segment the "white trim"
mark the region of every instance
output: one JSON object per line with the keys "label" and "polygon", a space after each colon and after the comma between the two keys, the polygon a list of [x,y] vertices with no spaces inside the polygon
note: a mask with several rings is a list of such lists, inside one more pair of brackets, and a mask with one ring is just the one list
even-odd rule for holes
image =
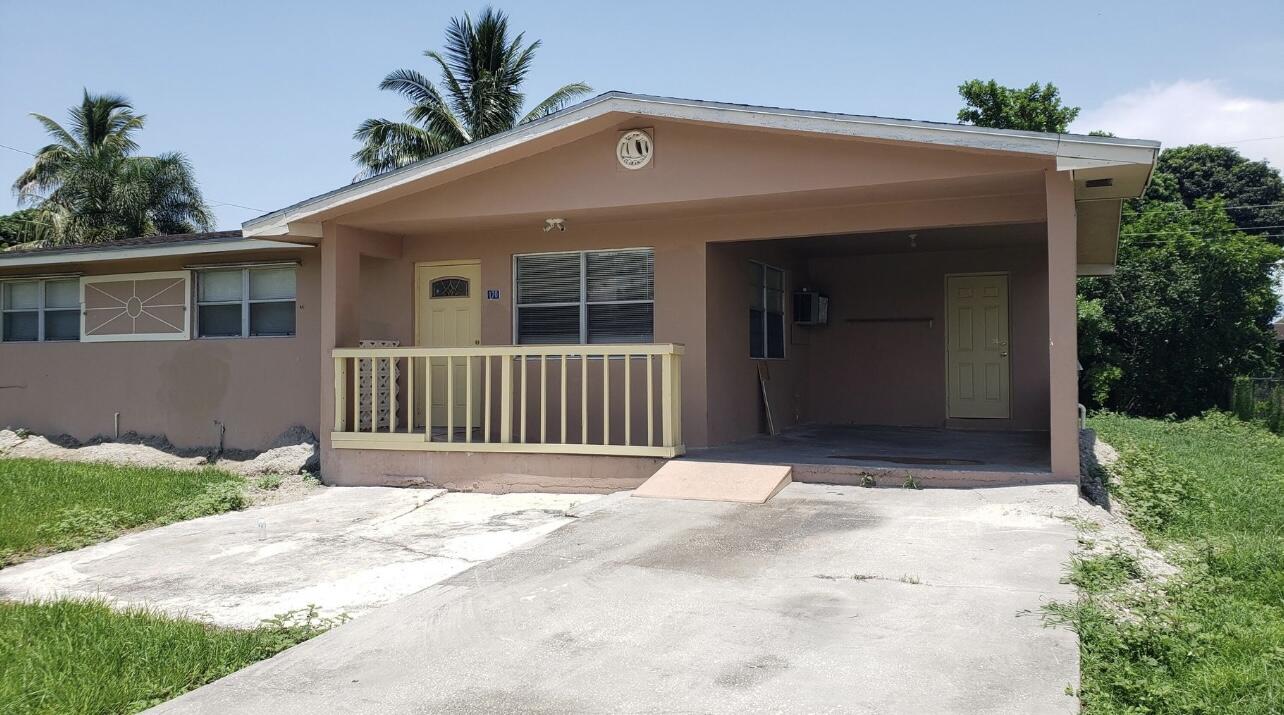
{"label": "white trim", "polygon": [[[81,302],[81,315],[80,342],[144,342],[189,340],[191,333],[191,271],[180,270],[178,271],[166,271],[87,276],[82,276],[80,280]],[[92,284],[96,283],[164,279],[182,280],[184,284],[183,320],[182,331],[177,333],[124,334],[114,335],[89,335],[86,330],[85,290]]]}
{"label": "white trim", "polygon": [[[0,269],[19,266],[71,264],[118,260],[127,260],[158,257],[212,254],[260,250],[312,248],[311,244],[255,239],[240,239],[227,241],[182,243],[160,246],[143,246],[22,256],[20,252],[15,252],[12,257],[0,252]],[[16,280],[22,277],[12,276]]]}
{"label": "white trim", "polygon": [[1078,263],[1076,272],[1078,276],[1106,276],[1113,275],[1116,271],[1116,265],[1113,263]]}
{"label": "white trim", "polygon": [[687,100],[610,92],[541,119],[414,164],[312,198],[243,223],[244,236],[287,235],[291,225],[363,198],[432,176],[608,114],[617,114],[807,133],[842,136],[1048,156],[1068,168],[1129,164],[1153,165],[1160,147],[1154,141],[995,129],[965,125],[940,124],[867,116],[837,114]]}

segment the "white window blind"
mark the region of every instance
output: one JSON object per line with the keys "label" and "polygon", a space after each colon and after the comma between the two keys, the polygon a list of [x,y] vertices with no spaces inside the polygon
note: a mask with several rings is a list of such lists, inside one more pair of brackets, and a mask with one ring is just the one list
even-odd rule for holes
{"label": "white window blind", "polygon": [[653,341],[654,303],[654,254],[652,249],[637,249],[520,255],[515,257],[515,288],[516,302],[515,341],[519,344],[584,344],[645,343]]}
{"label": "white window blind", "polygon": [[21,342],[78,340],[80,335],[80,308],[79,279],[43,279],[0,283],[0,340],[7,342]]}
{"label": "white window blind", "polygon": [[202,270],[197,276],[197,312],[198,335],[202,337],[290,336],[295,334],[296,294],[296,271],[294,266],[265,266],[243,268]]}

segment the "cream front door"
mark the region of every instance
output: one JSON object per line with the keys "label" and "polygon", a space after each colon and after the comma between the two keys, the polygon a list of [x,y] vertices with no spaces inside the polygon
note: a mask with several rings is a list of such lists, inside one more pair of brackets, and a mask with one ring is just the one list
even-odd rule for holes
{"label": "cream front door", "polygon": [[947,334],[948,418],[1009,418],[1009,382],[1008,279],[1005,274],[947,276]]}
{"label": "cream front door", "polygon": [[[472,347],[480,344],[480,264],[475,261],[446,262],[416,265],[416,344],[425,347]],[[454,410],[450,420],[457,428],[465,424],[467,391],[467,366],[464,358],[453,358],[453,369],[448,369],[446,358],[434,358],[430,362],[432,425],[436,428],[447,425],[447,396],[453,392]],[[473,400],[473,426],[479,425],[481,409],[477,409],[480,382],[475,380]],[[416,424],[423,424],[423,399],[416,401]],[[415,385],[424,385],[423,365],[416,365]],[[453,380],[453,390],[448,389],[447,379]]]}

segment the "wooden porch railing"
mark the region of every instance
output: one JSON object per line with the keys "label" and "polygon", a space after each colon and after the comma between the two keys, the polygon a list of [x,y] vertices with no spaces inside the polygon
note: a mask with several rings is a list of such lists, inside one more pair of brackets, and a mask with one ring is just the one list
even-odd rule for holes
{"label": "wooden porch railing", "polygon": [[678,344],[630,344],[626,345],[486,346],[471,348],[334,348],[334,430],[330,438],[335,448],[487,452],[523,452],[673,457],[683,453],[681,405],[681,363],[684,347]]}

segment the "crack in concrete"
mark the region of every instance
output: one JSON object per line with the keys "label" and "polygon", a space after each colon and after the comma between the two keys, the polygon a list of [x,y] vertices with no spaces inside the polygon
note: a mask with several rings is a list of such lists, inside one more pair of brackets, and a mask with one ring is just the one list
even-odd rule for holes
{"label": "crack in concrete", "polygon": [[409,509],[403,512],[386,518],[379,521],[379,523],[388,523],[404,517],[414,512],[447,493],[443,490],[432,494],[422,501],[417,503]]}
{"label": "crack in concrete", "polygon": [[911,581],[904,577],[891,577],[859,574],[851,576],[839,576],[824,574],[815,574],[812,578],[831,581],[850,581],[854,582],[875,581],[881,581],[914,586],[925,586],[935,588],[975,589],[984,590],[995,590],[1014,593],[1047,594],[1047,591],[1036,589],[1030,589],[983,584],[945,583],[932,583],[920,580],[916,577],[908,577]]}

